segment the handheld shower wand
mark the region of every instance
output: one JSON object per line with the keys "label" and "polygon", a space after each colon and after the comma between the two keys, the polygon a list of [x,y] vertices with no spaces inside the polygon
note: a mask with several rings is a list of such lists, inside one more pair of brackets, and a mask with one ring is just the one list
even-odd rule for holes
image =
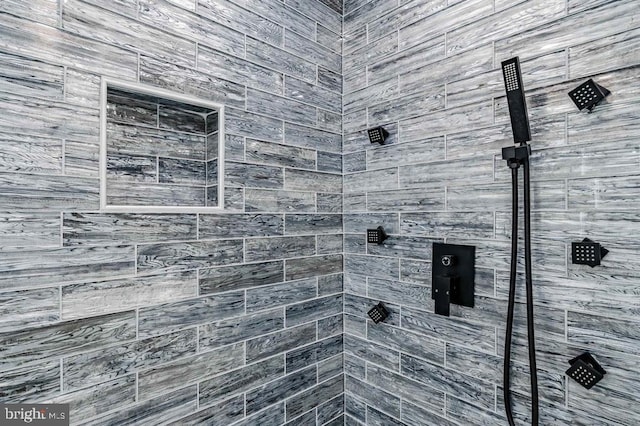
{"label": "handheld shower wand", "polygon": [[515,292],[517,272],[518,212],[518,170],[522,165],[524,172],[524,219],[526,292],[527,327],[531,391],[532,413],[532,425],[537,426],[539,420],[537,375],[534,332],[531,247],[530,170],[529,166],[530,146],[526,143],[531,140],[531,135],[520,69],[519,58],[516,57],[502,62],[502,67],[514,141],[520,146],[511,146],[502,149],[502,155],[507,164],[512,171],[512,220],[510,280],[504,355],[504,381],[503,386],[505,410],[510,426],[515,425],[511,404],[510,385],[510,368],[511,346],[515,301]]}

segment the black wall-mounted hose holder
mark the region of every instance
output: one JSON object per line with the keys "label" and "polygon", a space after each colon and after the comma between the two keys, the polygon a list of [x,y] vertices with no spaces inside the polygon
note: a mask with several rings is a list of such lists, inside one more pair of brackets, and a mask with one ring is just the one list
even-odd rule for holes
{"label": "black wall-mounted hose holder", "polygon": [[598,85],[593,79],[590,79],[575,89],[569,92],[569,96],[580,110],[587,109],[590,113],[596,105],[597,105],[609,95],[610,91],[602,86]]}
{"label": "black wall-mounted hose holder", "polygon": [[571,366],[565,373],[586,388],[589,389],[601,380],[605,376],[606,372],[588,351],[569,361]]}
{"label": "black wall-mounted hose holder", "polygon": [[455,245],[451,244],[433,243],[432,274],[432,298],[435,302],[435,314],[449,316],[451,303],[469,307],[474,307],[475,251],[475,246]]}
{"label": "black wall-mounted hose holder", "polygon": [[382,226],[379,226],[375,229],[367,229],[367,242],[381,245],[388,237]]}
{"label": "black wall-mounted hose holder", "polygon": [[531,149],[530,145],[527,144],[519,146],[509,146],[502,149],[502,158],[507,161],[508,167],[512,169],[521,167],[519,166],[523,164],[523,162],[529,158],[531,153]]}
{"label": "black wall-mounted hose holder", "polygon": [[572,264],[581,264],[593,267],[597,266],[601,264],[601,260],[610,252],[598,243],[586,238],[581,242],[572,242]]}
{"label": "black wall-mounted hose holder", "polygon": [[379,303],[367,312],[369,316],[376,324],[382,322],[389,316],[389,312],[388,311],[380,301]]}

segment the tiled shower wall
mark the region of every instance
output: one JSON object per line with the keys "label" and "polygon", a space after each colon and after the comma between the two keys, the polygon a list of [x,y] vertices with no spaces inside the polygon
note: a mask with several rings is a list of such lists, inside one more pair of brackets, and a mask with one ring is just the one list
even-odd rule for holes
{"label": "tiled shower wall", "polygon": [[[640,214],[640,10],[637,2],[601,0],[462,0],[364,1],[346,0],[344,23],[344,68],[345,392],[346,425],[503,425],[502,358],[508,287],[510,235],[510,172],[500,157],[500,148],[513,144],[499,62],[517,55],[521,58],[532,130],[533,228],[533,269],[541,418],[542,425],[630,425],[640,423],[640,409],[635,401],[640,390],[640,292],[640,247],[638,237]],[[451,318],[436,316],[431,298],[431,243],[443,241],[477,246],[476,305],[474,309],[452,306]],[[528,371],[523,304],[518,303],[513,363],[515,410],[519,425],[530,422]],[[603,381],[588,391],[565,377],[568,360],[588,349],[608,371]],[[591,115],[577,110],[566,93],[591,77],[613,92]],[[611,251],[597,268],[571,264],[569,243],[590,237]],[[391,309],[391,317],[381,326],[366,320],[366,309],[381,300]],[[386,147],[369,145],[364,128],[383,125],[392,133]],[[365,244],[365,229],[382,225],[391,235],[383,246]],[[518,301],[523,302],[524,286],[518,284]]]}
{"label": "tiled shower wall", "polygon": [[[7,0],[0,2],[0,372],[0,402],[69,402],[72,424],[285,424],[343,424],[341,93],[341,11],[333,1],[195,0]],[[101,75],[149,84],[226,105],[226,212],[222,214],[104,214],[99,212],[98,148],[99,140],[99,84]]]}

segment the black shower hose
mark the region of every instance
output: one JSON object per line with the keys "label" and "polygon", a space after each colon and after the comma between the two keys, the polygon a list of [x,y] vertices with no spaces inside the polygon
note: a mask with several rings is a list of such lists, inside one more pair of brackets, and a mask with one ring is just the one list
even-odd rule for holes
{"label": "black shower hose", "polygon": [[[527,327],[532,409],[532,426],[537,426],[539,421],[537,372],[535,350],[535,342],[533,312],[533,293],[531,259],[531,227],[530,172],[528,159],[524,159],[522,163],[524,170],[524,184],[525,260]],[[510,426],[515,426],[511,403],[510,388],[510,368],[511,348],[515,301],[515,292],[517,272],[518,214],[518,172],[519,164],[512,164],[512,171],[512,233],[511,260],[509,294],[506,330],[504,354],[503,381],[504,403],[508,421]]]}

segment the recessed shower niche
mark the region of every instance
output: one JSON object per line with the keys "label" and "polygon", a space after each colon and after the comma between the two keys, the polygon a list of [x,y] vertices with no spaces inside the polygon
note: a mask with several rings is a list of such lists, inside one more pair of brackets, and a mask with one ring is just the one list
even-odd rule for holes
{"label": "recessed shower niche", "polygon": [[101,182],[101,209],[108,211],[135,212],[196,212],[222,209],[224,197],[223,167],[224,163],[224,106],[200,99],[148,86],[125,82],[102,79],[100,172]]}

